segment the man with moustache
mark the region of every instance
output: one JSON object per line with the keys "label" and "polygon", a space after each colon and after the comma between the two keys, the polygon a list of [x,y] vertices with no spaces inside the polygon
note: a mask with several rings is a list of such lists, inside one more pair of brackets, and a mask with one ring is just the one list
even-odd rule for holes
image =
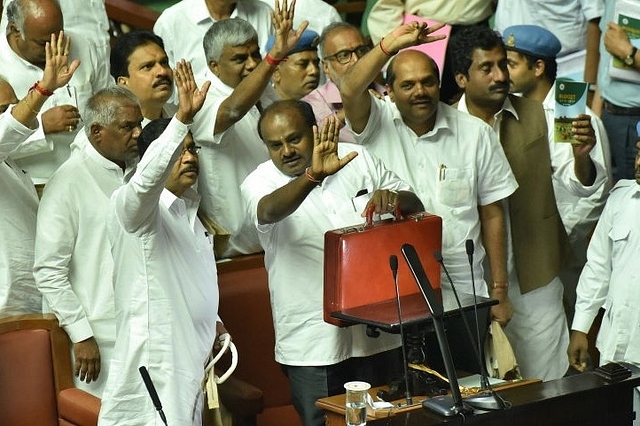
{"label": "man with moustache", "polygon": [[110,215],[107,220],[108,234],[116,267],[113,283],[117,324],[117,340],[109,377],[102,400],[98,424],[104,426],[127,424],[131,426],[157,424],[160,420],[137,370],[145,365],[154,383],[169,425],[201,426],[202,395],[201,384],[204,377],[204,369],[218,332],[226,332],[218,317],[218,295],[216,266],[209,237],[197,215],[199,197],[193,188],[198,176],[198,147],[189,133],[193,117],[200,110],[207,93],[208,81],[198,88],[189,65],[182,60],[177,67],[175,76],[179,100],[177,112],[171,120],[159,119],[146,126],[138,141],[141,159],[132,178],[112,194]]}
{"label": "man with moustache", "polygon": [[116,42],[111,51],[110,72],[117,84],[127,88],[137,96],[144,119],[143,128],[149,121],[164,117],[171,117],[175,112],[175,105],[167,103],[173,92],[173,72],[169,64],[169,60],[165,51],[163,40],[152,32],[139,30],[130,32],[117,38]]}
{"label": "man with moustache", "polygon": [[[328,119],[320,132],[315,125],[315,118],[310,105],[302,101],[287,100],[274,103],[264,111],[259,124],[260,134],[268,148],[271,160],[261,164],[244,181],[241,188],[252,222],[257,229],[265,251],[265,265],[268,270],[273,319],[276,330],[275,356],[288,378],[292,389],[293,403],[305,426],[321,426],[325,424],[323,411],[314,405],[317,399],[344,392],[344,382],[363,379],[375,386],[384,384],[400,370],[399,339],[386,333],[376,338],[367,337],[364,324],[341,328],[323,321],[323,285],[324,233],[329,230],[361,223],[364,213],[369,207],[379,214],[394,212],[397,206],[405,213],[421,211],[423,206],[407,184],[401,180],[361,147],[338,142],[338,131],[333,118]],[[367,195],[354,198],[362,189],[367,189]]]}
{"label": "man with moustache", "polygon": [[[425,30],[424,24],[413,23],[398,27],[387,35],[371,51],[352,66],[341,79],[340,86],[347,121],[354,133],[357,142],[363,144],[397,174],[414,187],[426,210],[443,218],[443,233],[442,252],[444,261],[458,290],[473,295],[472,282],[465,247],[467,238],[473,240],[476,247],[473,268],[477,294],[496,298],[501,303],[491,308],[494,318],[505,325],[511,317],[511,308],[506,288],[506,262],[502,200],[514,192],[517,184],[496,138],[491,129],[479,120],[461,113],[439,101],[439,74],[436,63],[421,51],[409,50],[396,54],[400,49],[439,38],[426,36],[437,27]],[[378,99],[368,92],[368,88],[390,56],[394,56],[387,70],[387,88],[389,100]],[[483,266],[485,251],[490,264],[490,278],[485,284]],[[453,297],[451,286],[443,275],[443,297]]]}
{"label": "man with moustache", "polygon": [[137,140],[140,133],[142,116],[135,96],[125,88],[114,86],[97,92],[88,102],[85,114],[84,140],[65,163],[54,173],[46,187],[38,211],[34,272],[37,286],[44,298],[46,311],[53,311],[73,343],[72,352],[77,386],[96,396],[101,397],[109,370],[109,365],[115,342],[116,326],[112,285],[114,265],[107,236],[107,221],[110,211],[110,197],[114,190],[121,186],[137,161]]}
{"label": "man with moustache", "polygon": [[[336,22],[326,27],[322,32],[319,42],[319,47],[322,58],[322,65],[325,74],[329,80],[323,85],[314,90],[302,99],[312,106],[319,126],[327,118],[331,116],[335,117],[340,127],[340,141],[355,142],[354,137],[349,128],[345,126],[346,122],[341,96],[337,85],[344,74],[350,68],[363,56],[372,49],[370,44],[366,42],[359,29],[346,22]],[[382,95],[386,93],[385,87],[373,81],[369,88]]]}
{"label": "man with moustache", "polygon": [[267,84],[279,63],[285,60],[287,53],[297,46],[306,27],[305,22],[294,32],[293,25],[295,1],[287,9],[280,7],[273,14],[276,37],[273,45],[263,61],[258,44],[258,34],[248,22],[237,18],[221,20],[213,24],[204,37],[203,45],[209,69],[205,77],[212,82],[205,104],[194,120],[192,131],[194,137],[203,147],[200,163],[200,178],[198,184],[198,191],[202,198],[201,211],[215,225],[209,228],[209,232],[216,237],[216,257],[226,257],[257,252],[261,249],[255,229],[247,220],[239,188],[243,180],[259,164],[268,159],[268,153],[257,132],[257,124],[261,109],[277,97]]}
{"label": "man with moustache", "polygon": [[[271,78],[274,90],[280,100],[285,100],[289,99],[298,100],[305,96],[318,87],[320,76],[319,60],[317,52],[317,46],[319,39],[318,34],[314,31],[307,29],[303,31],[298,42],[294,48],[287,52],[286,56],[276,66]],[[275,40],[275,35],[269,37],[266,46],[266,50],[270,50]]]}
{"label": "man with moustache", "polygon": [[[451,38],[449,46],[456,81],[464,93],[457,106],[459,110],[480,118],[492,127],[499,139],[520,188],[507,199],[507,215],[508,281],[504,283],[514,307],[514,314],[505,331],[513,347],[523,376],[550,380],[562,377],[569,366],[563,353],[568,343],[568,326],[562,303],[563,286],[558,274],[571,258],[571,252],[566,233],[558,212],[553,191],[547,125],[541,102],[509,95],[509,77],[506,52],[500,35],[487,28],[471,27],[462,30]],[[584,144],[572,146],[573,156],[559,171],[560,178],[570,192],[578,196],[588,196],[597,190],[605,176],[604,170],[593,163],[589,155],[596,139],[585,137]],[[579,129],[580,138],[587,133],[586,129]]]}

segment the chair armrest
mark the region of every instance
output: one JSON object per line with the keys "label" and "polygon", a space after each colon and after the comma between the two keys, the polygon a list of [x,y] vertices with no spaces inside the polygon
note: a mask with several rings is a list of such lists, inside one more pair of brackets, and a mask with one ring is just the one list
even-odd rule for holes
{"label": "chair armrest", "polygon": [[101,403],[100,399],[78,388],[67,388],[58,393],[58,403],[59,417],[74,425],[83,426],[96,426]]}
{"label": "chair armrest", "polygon": [[234,416],[245,417],[249,417],[254,416],[262,412],[264,407],[263,402],[263,393],[260,389],[231,375],[226,381],[218,386],[219,398],[222,403]]}

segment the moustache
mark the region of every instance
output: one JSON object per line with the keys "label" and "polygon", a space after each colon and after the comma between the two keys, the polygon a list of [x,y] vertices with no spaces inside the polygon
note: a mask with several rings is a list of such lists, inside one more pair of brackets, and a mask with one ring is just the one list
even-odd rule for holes
{"label": "moustache", "polygon": [[191,173],[192,172],[198,174],[199,172],[199,167],[195,165],[190,165],[181,170],[181,174],[187,173]]}
{"label": "moustache", "polygon": [[163,84],[167,84],[171,86],[174,83],[168,78],[164,77],[159,79],[151,86],[154,88],[159,86]]}
{"label": "moustache", "polygon": [[509,88],[509,84],[508,82],[506,83],[497,83],[489,87],[489,91],[504,90],[508,90]]}

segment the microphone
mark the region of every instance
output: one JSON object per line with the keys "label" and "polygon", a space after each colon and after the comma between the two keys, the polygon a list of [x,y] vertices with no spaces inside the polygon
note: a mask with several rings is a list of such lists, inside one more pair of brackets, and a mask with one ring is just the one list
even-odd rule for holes
{"label": "microphone", "polygon": [[467,405],[463,402],[446,334],[444,328],[443,319],[444,311],[442,303],[438,299],[427,277],[423,267],[413,246],[409,244],[404,244],[401,248],[404,257],[425,300],[431,312],[434,326],[450,387],[451,395],[437,396],[424,401],[422,406],[444,416],[449,417],[461,414],[462,415],[473,412],[473,408]]}
{"label": "microphone", "polygon": [[407,358],[405,344],[405,336],[402,318],[402,310],[397,277],[398,267],[398,259],[396,255],[391,255],[389,259],[390,263],[390,267],[393,275],[397,302],[398,317],[400,326],[401,341],[405,386],[405,396],[407,405],[413,405],[412,397],[409,385],[408,363]]}
{"label": "microphone", "polygon": [[466,398],[466,401],[472,406],[479,409],[492,410],[504,410],[508,408],[508,404],[496,393],[493,390],[490,385],[486,368],[483,362],[484,356],[483,346],[480,338],[479,323],[479,318],[477,308],[477,299],[473,263],[474,247],[474,243],[472,239],[465,240],[465,246],[469,264],[472,284],[474,313],[476,330],[477,346],[475,351],[478,357],[480,366],[481,382],[480,393]]}
{"label": "microphone", "polygon": [[167,420],[165,415],[162,409],[162,405],[154,385],[152,380],[145,366],[139,367],[139,371],[156,410],[157,410],[161,419],[166,426],[168,426]]}

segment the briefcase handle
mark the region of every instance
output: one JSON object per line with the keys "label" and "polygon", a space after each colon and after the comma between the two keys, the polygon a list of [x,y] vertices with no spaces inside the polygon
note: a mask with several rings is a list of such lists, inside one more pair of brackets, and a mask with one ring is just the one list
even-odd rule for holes
{"label": "briefcase handle", "polygon": [[[375,206],[371,205],[367,208],[367,209],[365,213],[366,220],[364,226],[366,227],[373,226],[373,216],[375,212]],[[395,207],[394,214],[395,220],[399,220],[403,219],[402,213],[398,204],[397,203]]]}

